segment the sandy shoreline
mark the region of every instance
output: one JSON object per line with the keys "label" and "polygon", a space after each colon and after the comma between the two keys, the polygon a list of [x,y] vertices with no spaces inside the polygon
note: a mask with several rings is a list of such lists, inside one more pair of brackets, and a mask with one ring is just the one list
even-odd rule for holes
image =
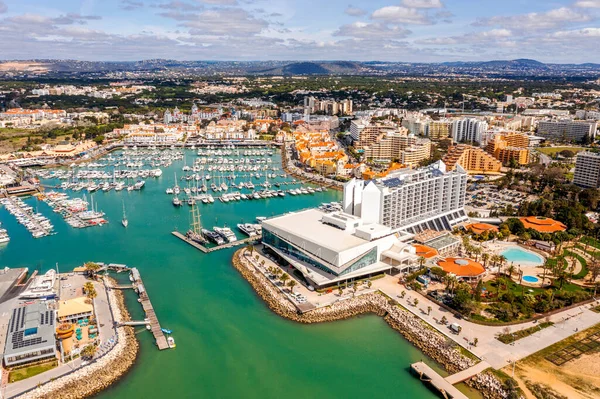
{"label": "sandy shoreline", "polygon": [[[134,333],[133,327],[120,327],[117,332],[118,336],[118,342],[107,354],[92,363],[64,376],[58,378],[18,397],[28,399],[49,398],[60,398],[77,399],[91,396],[109,387],[125,375],[135,362],[138,353],[139,345]],[[130,315],[125,306],[123,294],[120,290],[109,290],[108,297],[116,320],[130,320]]]}
{"label": "sandy shoreline", "polygon": [[[454,343],[415,316],[401,307],[394,301],[381,293],[370,293],[362,295],[302,314],[298,313],[294,305],[283,295],[259,272],[244,258],[245,249],[236,250],[231,263],[250,284],[271,310],[281,316],[294,321],[308,324],[326,322],[345,319],[363,314],[372,313],[383,317],[386,322],[394,329],[399,332],[410,342],[442,366],[450,373],[461,371],[474,365],[478,362],[470,357],[465,356]],[[505,393],[499,380],[489,372],[484,372],[467,381],[467,384],[477,389],[487,398],[505,398]]]}

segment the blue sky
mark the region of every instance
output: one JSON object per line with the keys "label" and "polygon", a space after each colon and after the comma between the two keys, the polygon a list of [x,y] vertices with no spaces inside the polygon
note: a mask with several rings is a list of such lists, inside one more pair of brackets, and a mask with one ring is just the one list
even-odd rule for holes
{"label": "blue sky", "polygon": [[380,60],[421,62],[531,58],[546,62],[600,62],[600,0],[546,1],[508,0],[501,1],[429,0],[240,0],[0,0],[0,59],[49,58],[91,60],[138,60],[156,58],[168,58],[184,60]]}

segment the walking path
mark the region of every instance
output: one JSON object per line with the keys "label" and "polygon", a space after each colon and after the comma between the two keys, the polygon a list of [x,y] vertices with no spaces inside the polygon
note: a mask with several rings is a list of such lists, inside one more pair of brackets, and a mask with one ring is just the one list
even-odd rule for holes
{"label": "walking path", "polygon": [[[554,314],[549,318],[555,325],[543,329],[527,337],[518,340],[511,344],[505,344],[496,339],[497,335],[504,333],[506,326],[490,326],[482,325],[456,318],[453,314],[417,292],[408,290],[405,286],[398,284],[396,277],[386,276],[385,278],[375,281],[373,285],[418,317],[424,320],[437,330],[495,368],[500,369],[516,361],[524,358],[593,325],[600,323],[600,314],[589,309],[597,303],[589,304]],[[527,322],[521,324],[510,326],[510,331],[514,332],[523,329],[536,326],[535,322]],[[451,323],[457,323],[463,328],[460,334],[455,334],[448,328]],[[448,321],[448,325],[444,325],[438,322],[445,316]],[[401,291],[407,291],[404,298],[399,298]],[[478,339],[477,347],[473,345],[474,337]],[[418,306],[414,306],[414,298],[418,298]],[[430,305],[432,311],[428,314],[427,310]]]}
{"label": "walking path", "polygon": [[491,367],[490,364],[484,361],[482,361],[467,369],[451,375],[445,378],[446,381],[453,385],[464,381],[475,376],[476,375]]}

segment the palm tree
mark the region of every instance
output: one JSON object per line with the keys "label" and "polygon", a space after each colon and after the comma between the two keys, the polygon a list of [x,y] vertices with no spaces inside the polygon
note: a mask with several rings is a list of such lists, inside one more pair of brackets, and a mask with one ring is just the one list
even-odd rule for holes
{"label": "palm tree", "polygon": [[254,251],[254,246],[251,244],[249,244],[246,248],[246,249],[250,254],[251,257]]}
{"label": "palm tree", "polygon": [[474,247],[472,251],[473,254],[475,254],[475,260],[477,263],[480,253],[481,255],[482,251],[480,247]]}
{"label": "palm tree", "polygon": [[92,359],[95,354],[97,350],[97,347],[94,345],[87,345],[81,352],[81,357],[85,359]]}
{"label": "palm tree", "polygon": [[513,274],[516,268],[515,267],[512,263],[511,264],[508,268],[507,270],[509,273],[509,277],[512,278],[512,274]]}
{"label": "palm tree", "polygon": [[368,288],[370,289],[372,286],[372,281],[370,280],[368,280],[367,285]]}
{"label": "palm tree", "polygon": [[423,266],[426,260],[425,257],[421,256],[419,256],[418,261],[420,268],[423,268]]}
{"label": "palm tree", "polygon": [[340,286],[338,290],[339,297],[340,296],[342,296],[343,292],[343,290]]}
{"label": "palm tree", "polygon": [[474,346],[476,347],[478,343],[478,339],[476,336],[473,340],[473,346]]}
{"label": "palm tree", "polygon": [[417,306],[419,302],[418,298],[415,298],[414,301],[414,306],[416,307]]}
{"label": "palm tree", "polygon": [[432,307],[430,306],[427,307],[427,312],[429,313],[427,313],[429,316],[432,309]]}
{"label": "palm tree", "polygon": [[441,321],[440,319],[441,324],[445,324],[444,325],[447,323],[447,319],[446,316],[442,316]]}
{"label": "palm tree", "polygon": [[286,282],[286,281],[290,279],[290,276],[286,273],[285,272],[279,277],[281,278],[279,278],[281,282],[285,284]]}
{"label": "palm tree", "polygon": [[95,276],[100,267],[101,266],[96,263],[92,262],[88,262],[84,264],[84,265],[86,272],[90,278],[95,278]]}
{"label": "palm tree", "polygon": [[482,259],[484,263],[484,268],[487,268],[487,263],[490,258],[490,257],[489,253],[486,252],[482,254]]}
{"label": "palm tree", "polygon": [[291,279],[288,283],[287,285],[290,289],[290,290],[293,294],[293,290],[294,288],[297,284],[297,282],[295,280]]}

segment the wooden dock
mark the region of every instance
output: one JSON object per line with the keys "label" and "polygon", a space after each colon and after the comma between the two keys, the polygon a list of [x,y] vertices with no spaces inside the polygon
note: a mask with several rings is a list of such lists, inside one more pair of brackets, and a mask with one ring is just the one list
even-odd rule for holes
{"label": "wooden dock", "polygon": [[141,303],[146,315],[146,319],[148,320],[148,324],[151,326],[151,330],[155,338],[157,346],[159,350],[170,349],[166,338],[162,330],[155,312],[152,305],[149,297],[142,280],[140,273],[136,268],[132,268],[131,273],[134,279],[134,285],[136,286]]}
{"label": "wooden dock", "polygon": [[444,399],[469,399],[461,392],[445,379],[423,362],[418,362],[411,364],[411,370],[419,377],[422,382],[427,384],[441,394]]}
{"label": "wooden dock", "polygon": [[262,237],[259,235],[250,237],[221,245],[212,247],[207,247],[195,241],[188,239],[185,235],[175,231],[171,233],[178,238],[184,241],[190,245],[198,249],[204,253],[209,253],[223,249],[231,248],[248,243],[250,243],[258,240]]}

